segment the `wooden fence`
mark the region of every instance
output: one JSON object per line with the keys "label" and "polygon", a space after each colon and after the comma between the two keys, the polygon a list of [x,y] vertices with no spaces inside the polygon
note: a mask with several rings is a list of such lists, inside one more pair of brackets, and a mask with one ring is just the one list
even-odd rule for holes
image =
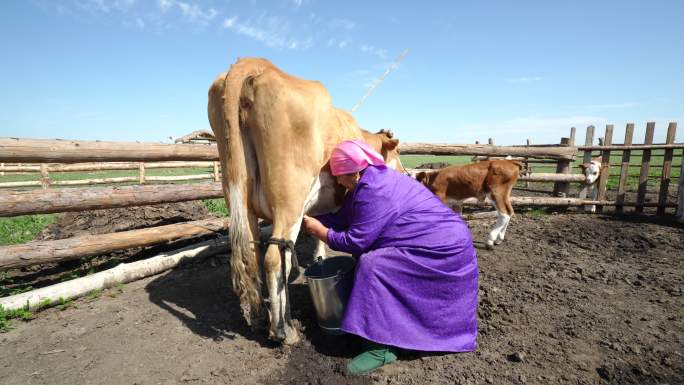
{"label": "wooden fence", "polygon": [[[675,144],[676,123],[669,123],[666,143],[653,144],[654,123],[647,124],[645,144],[633,144],[634,124],[627,125],[623,144],[613,144],[613,125],[607,125],[600,147],[593,145],[595,130],[593,126],[587,128],[584,146],[575,146],[575,129],[571,129],[571,137],[561,139],[560,145],[533,145],[529,142],[521,146],[496,146],[492,144],[459,145],[449,144],[403,143],[400,148],[401,154],[473,155],[479,158],[512,156],[528,165],[537,162],[556,166],[556,173],[541,173],[527,172],[519,178],[523,182],[554,182],[553,196],[515,197],[511,202],[517,206],[581,207],[586,205],[615,206],[617,212],[624,212],[626,207],[634,207],[636,213],[642,213],[645,207],[655,207],[658,215],[666,214],[666,209],[678,206],[668,199],[674,150],[684,150],[684,144]],[[206,173],[213,181],[205,183],[66,188],[53,188],[60,183],[43,183],[44,189],[18,190],[0,190],[0,216],[13,216],[31,214],[65,212],[176,202],[223,197],[220,182],[216,146],[179,144],[157,144],[21,139],[0,139],[0,172],[53,172],[111,170],[138,170],[139,174],[132,182],[163,181],[181,179],[173,177],[154,178],[144,175],[144,169],[174,167],[213,167],[213,173]],[[584,161],[589,161],[596,151],[605,164],[610,164],[612,152],[622,152],[618,185],[614,200],[607,200],[606,189],[609,173],[602,174],[598,184],[599,191],[597,200],[587,200],[585,196],[569,197],[569,186],[572,182],[582,184],[586,181],[582,174],[572,173],[572,162],[582,153]],[[655,148],[664,150],[657,202],[645,202],[652,152]],[[146,244],[168,242],[170,233],[184,237],[205,234],[207,226],[180,224],[160,233],[150,233],[145,236]],[[627,201],[626,195],[631,156],[634,150],[642,150],[638,189],[635,200]],[[23,253],[21,246],[0,246],[0,270],[5,266],[28,266],[41,257],[17,262],[16,257]],[[35,248],[35,253],[53,254],[52,250],[64,248],[60,245],[47,243]],[[121,181],[115,178],[105,178],[95,181],[68,181],[72,183],[108,183]],[[61,244],[79,244],[79,240],[60,240]],[[1,260],[6,256],[15,256],[12,263]],[[117,247],[128,248],[127,244],[117,240]],[[477,201],[465,201],[466,204],[479,205]],[[65,253],[71,258],[83,255]],[[15,165],[20,162],[40,164]],[[91,163],[96,161],[109,163]]]}
{"label": "wooden fence", "polygon": [[[0,182],[0,188],[34,187],[39,186],[46,189],[52,186],[63,186],[132,183],[143,184],[149,182],[169,182],[212,179],[216,181],[220,180],[220,169],[218,161],[208,162],[204,161],[186,162],[140,162],[136,163],[128,162],[94,163],[60,164],[0,164],[0,176],[11,173],[15,174],[40,173],[40,180],[32,181]],[[82,179],[74,180],[54,180],[50,179],[50,173],[76,172],[119,171],[122,170],[137,170],[138,176],[132,176]],[[146,170],[153,169],[172,169],[174,168],[212,168],[212,173],[188,175],[162,176],[154,176],[146,175]]]}
{"label": "wooden fence", "polygon": [[[0,183],[0,187],[23,187],[40,186],[44,188],[21,191],[0,189],[0,217],[145,205],[223,197],[216,146],[184,144],[160,144],[21,139],[0,139],[0,176],[12,173],[40,172],[41,181]],[[634,124],[627,125],[623,144],[613,144],[613,125],[607,125],[599,146],[593,145],[595,132],[593,125],[587,128],[584,146],[575,146],[575,129],[557,145],[533,145],[529,139],[523,146],[496,146],[491,138],[488,145],[472,145],[404,143],[400,146],[401,155],[468,155],[480,159],[511,156],[525,164],[526,172],[519,178],[527,187],[530,182],[554,182],[552,197],[514,197],[511,202],[517,206],[581,207],[586,205],[615,206],[616,212],[624,212],[626,207],[635,207],[634,213],[642,213],[645,207],[655,207],[658,215],[666,214],[667,209],[678,205],[668,200],[674,152],[684,149],[684,144],[674,142],[677,127],[675,122],[669,124],[665,143],[653,144],[655,124],[648,122],[644,144],[633,144]],[[130,248],[148,246],[215,233],[228,229],[228,221],[223,219],[181,223],[147,229],[50,241],[30,242],[24,245],[0,246],[0,271],[38,264],[58,262]],[[586,199],[586,192],[580,191],[579,197],[569,197],[570,183],[585,184],[585,175],[572,172],[573,164],[581,152],[584,162],[599,154],[604,163],[620,169],[615,200],[607,200],[607,185],[611,172],[603,173],[598,183],[599,193],[596,201]],[[104,170],[138,170],[138,176],[129,177],[55,181],[50,178],[50,173]],[[663,150],[657,202],[646,202],[648,179],[653,150]],[[207,167],[214,171],[199,175],[155,177],[144,174],[149,168]],[[639,167],[639,183],[635,201],[627,201],[626,196],[630,168]],[[32,306],[41,301],[41,294],[28,294],[22,297],[0,299],[0,303],[11,307],[29,301]],[[124,182],[140,184],[135,186],[54,188],[60,186],[86,184],[112,184]],[[204,183],[148,185],[148,182],[188,180],[212,179]],[[556,173],[532,173],[532,166],[556,166]],[[176,259],[176,263],[189,253],[206,254],[206,245],[202,245],[200,252],[183,251]],[[611,153],[622,152],[621,164],[611,165]],[[642,151],[641,162],[632,165],[632,154],[634,150]],[[683,153],[679,182],[683,192],[681,170],[684,166]],[[147,266],[143,266],[144,271],[158,271]],[[225,239],[213,246],[227,245]],[[480,205],[475,200],[465,204]],[[140,273],[126,273],[127,278]]]}

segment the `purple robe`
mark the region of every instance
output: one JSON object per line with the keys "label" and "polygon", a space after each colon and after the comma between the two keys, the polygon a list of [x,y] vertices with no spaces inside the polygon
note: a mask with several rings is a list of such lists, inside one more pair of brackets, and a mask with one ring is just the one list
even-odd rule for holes
{"label": "purple robe", "polygon": [[356,188],[348,194],[342,207],[338,212],[317,217],[325,225],[330,227],[327,238],[330,249],[352,254],[357,260],[354,284],[341,325],[343,331],[360,336],[375,342],[413,350],[447,352],[473,351],[476,347],[477,319],[478,268],[471,234],[464,221],[421,184],[409,177],[383,166],[369,166],[363,173]]}

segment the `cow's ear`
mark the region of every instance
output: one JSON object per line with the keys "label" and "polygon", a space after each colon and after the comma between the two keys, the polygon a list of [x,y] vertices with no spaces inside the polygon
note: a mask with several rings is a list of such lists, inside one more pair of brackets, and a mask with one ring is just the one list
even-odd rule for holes
{"label": "cow's ear", "polygon": [[583,173],[589,165],[588,163],[583,163],[585,164],[581,164],[578,166],[582,169]]}
{"label": "cow's ear", "polygon": [[422,182],[425,178],[426,176],[426,172],[422,171],[415,175],[415,179],[420,182]]}
{"label": "cow's ear", "polygon": [[399,142],[399,140],[397,139],[391,139],[386,143],[385,148],[389,151],[393,150],[398,146]]}

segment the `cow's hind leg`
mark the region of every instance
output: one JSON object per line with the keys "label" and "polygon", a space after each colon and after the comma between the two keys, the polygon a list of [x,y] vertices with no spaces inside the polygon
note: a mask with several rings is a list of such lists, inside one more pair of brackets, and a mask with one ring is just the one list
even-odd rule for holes
{"label": "cow's hind leg", "polygon": [[508,216],[508,220],[506,220],[503,228],[499,233],[495,242],[497,245],[503,242],[508,227],[510,223],[510,219],[513,215],[514,211],[510,200],[511,192],[513,187],[512,183],[509,188],[506,189],[506,193],[502,197],[504,201],[505,205],[505,212]]}
{"label": "cow's hind leg", "polygon": [[294,243],[299,232],[303,216],[294,214],[293,222],[283,224],[281,220],[274,220],[273,233],[266,251],[264,266],[270,301],[269,312],[270,323],[269,338],[288,344],[294,344],[299,342],[299,335],[291,320],[287,281],[289,275],[292,268],[292,262]]}
{"label": "cow's hind leg", "polygon": [[510,215],[506,214],[506,203],[503,196],[504,191],[496,190],[497,191],[492,191],[491,196],[493,200],[494,205],[497,211],[497,218],[494,227],[490,232],[486,244],[488,248],[493,248],[495,241],[497,241],[502,230],[504,230],[508,223],[510,219]]}

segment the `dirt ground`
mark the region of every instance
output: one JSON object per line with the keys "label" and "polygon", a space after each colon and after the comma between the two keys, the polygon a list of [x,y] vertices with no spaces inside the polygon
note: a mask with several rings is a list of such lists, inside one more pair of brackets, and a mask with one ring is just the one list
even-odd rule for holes
{"label": "dirt ground", "polygon": [[[519,213],[512,220],[505,243],[492,251],[485,250],[482,242],[494,219],[469,222],[478,248],[480,275],[478,349],[471,353],[426,355],[403,351],[398,362],[366,377],[344,377],[345,363],[360,349],[359,341],[351,336],[328,336],[318,329],[307,286],[299,282],[291,285],[292,313],[304,337],[298,346],[277,346],[266,340],[265,334],[252,332],[241,318],[237,299],[231,289],[227,254],[184,265],[172,271],[103,292],[98,298],[80,299],[64,311],[54,308],[39,312],[31,322],[14,321],[16,328],[0,336],[0,384],[451,384],[680,384],[684,382],[683,336],[684,228],[668,218],[603,216],[580,214]],[[79,231],[98,231],[95,218],[103,218],[103,211],[72,215],[72,225],[60,223],[44,234],[43,238],[74,235]],[[168,206],[171,220],[150,208],[144,225],[131,220],[128,226],[153,225],[165,221],[189,220],[207,213]],[[311,261],[311,239],[301,238],[298,246],[303,267]],[[175,245],[167,245],[133,255],[117,255],[118,260],[131,260]],[[122,216],[99,220],[124,230]],[[84,262],[90,268],[103,265],[104,256]],[[83,267],[53,266],[50,273]],[[16,272],[34,280],[39,271]],[[128,216],[145,216],[145,210]]]}

